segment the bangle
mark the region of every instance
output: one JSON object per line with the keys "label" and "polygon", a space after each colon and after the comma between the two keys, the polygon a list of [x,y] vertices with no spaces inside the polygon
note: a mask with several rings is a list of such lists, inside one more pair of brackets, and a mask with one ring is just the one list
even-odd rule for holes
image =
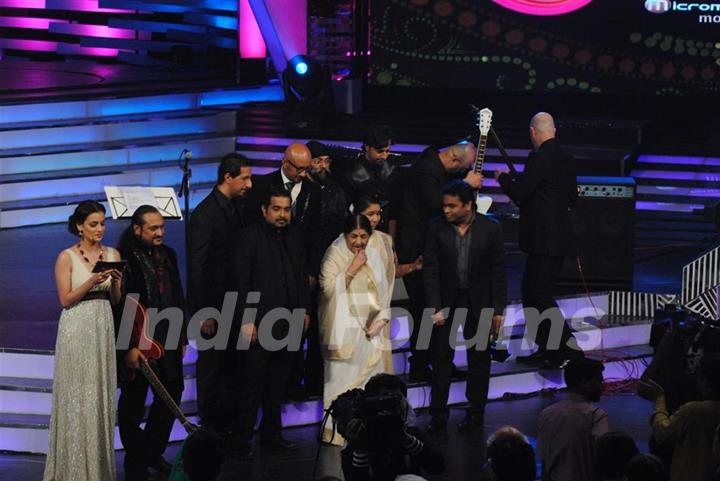
{"label": "bangle", "polygon": [[353,278],[357,275],[355,274],[350,274],[350,273],[346,271],[345,274],[347,276]]}

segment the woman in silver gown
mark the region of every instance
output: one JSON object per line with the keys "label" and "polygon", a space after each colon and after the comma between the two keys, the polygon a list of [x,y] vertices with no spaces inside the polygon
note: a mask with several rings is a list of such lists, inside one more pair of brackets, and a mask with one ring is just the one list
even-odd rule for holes
{"label": "woman in silver gown", "polygon": [[116,357],[111,302],[116,303],[120,300],[121,273],[115,270],[93,273],[93,268],[98,261],[120,261],[118,251],[101,244],[105,230],[105,208],[95,201],[82,201],[68,220],[68,230],[79,237],[79,241],[59,254],[55,267],[55,277],[59,298],[63,309],[59,322],[55,353],[52,408],[49,436],[49,445],[44,475],[44,481],[94,481],[115,479],[114,431],[116,388]]}

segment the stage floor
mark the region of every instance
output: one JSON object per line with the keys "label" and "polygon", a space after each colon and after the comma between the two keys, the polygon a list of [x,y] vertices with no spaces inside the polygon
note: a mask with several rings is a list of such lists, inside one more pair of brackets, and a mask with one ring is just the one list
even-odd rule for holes
{"label": "stage floor", "polygon": [[[0,347],[32,349],[54,349],[57,325],[61,310],[55,289],[53,269],[56,258],[60,251],[72,245],[74,239],[63,224],[47,225],[0,230]],[[666,248],[637,249],[636,257],[634,291],[658,293],[679,293],[682,266],[703,252],[701,246],[680,249]],[[509,300],[519,300],[524,255],[517,251],[514,239],[507,239],[506,245],[507,255],[506,259]],[[185,265],[184,239],[184,224],[179,221],[167,221],[165,243],[176,249],[181,267]],[[128,222],[108,220],[105,244],[114,246]]]}
{"label": "stage floor", "polygon": [[[465,413],[457,406],[451,407],[451,417],[447,433],[433,435],[430,440],[446,453],[447,470],[441,475],[426,477],[430,481],[475,481],[487,478],[481,469],[485,456],[485,438],[498,428],[507,425],[515,426],[531,438],[533,445],[537,434],[537,416],[543,408],[556,401],[557,397],[535,397],[529,399],[508,401],[494,401],[487,405],[485,433],[460,433],[453,427]],[[227,481],[241,479],[245,481],[277,480],[298,481],[311,480],[317,448],[317,425],[286,429],[283,433],[286,437],[301,444],[299,451],[288,453],[269,452],[259,449],[255,461],[242,463],[230,461],[224,465],[219,481]],[[633,395],[618,395],[604,396],[600,404],[609,414],[611,429],[625,431],[633,437],[642,452],[648,452],[647,441],[650,435],[650,428],[647,421],[652,411],[652,404]],[[0,481],[15,481],[21,479],[28,481],[38,481],[42,479],[45,457],[41,455],[6,455],[0,455]],[[180,448],[181,443],[172,443],[165,453],[165,459],[172,460]],[[117,451],[118,481],[125,480],[122,468],[123,451]],[[418,425],[423,427],[430,421],[427,412],[421,412]]]}

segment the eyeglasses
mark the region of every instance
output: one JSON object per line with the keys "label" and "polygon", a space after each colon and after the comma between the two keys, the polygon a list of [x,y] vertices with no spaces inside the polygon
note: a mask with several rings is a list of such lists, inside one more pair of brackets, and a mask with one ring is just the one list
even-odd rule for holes
{"label": "eyeglasses", "polygon": [[284,160],[288,162],[298,173],[299,174],[307,172],[310,170],[310,166],[304,167],[299,167],[288,158],[284,158]]}

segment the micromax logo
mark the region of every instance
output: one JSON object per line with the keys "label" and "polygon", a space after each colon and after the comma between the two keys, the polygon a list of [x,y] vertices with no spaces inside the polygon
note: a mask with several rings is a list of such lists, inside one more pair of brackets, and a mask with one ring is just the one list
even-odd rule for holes
{"label": "micromax logo", "polygon": [[671,9],[671,2],[667,0],[645,0],[645,7],[649,12],[658,14],[665,13]]}
{"label": "micromax logo", "polygon": [[720,12],[720,3],[699,3],[679,2],[668,0],[646,0],[644,4],[646,9],[651,13],[660,14],[670,11],[691,12],[695,11],[702,12]]}

